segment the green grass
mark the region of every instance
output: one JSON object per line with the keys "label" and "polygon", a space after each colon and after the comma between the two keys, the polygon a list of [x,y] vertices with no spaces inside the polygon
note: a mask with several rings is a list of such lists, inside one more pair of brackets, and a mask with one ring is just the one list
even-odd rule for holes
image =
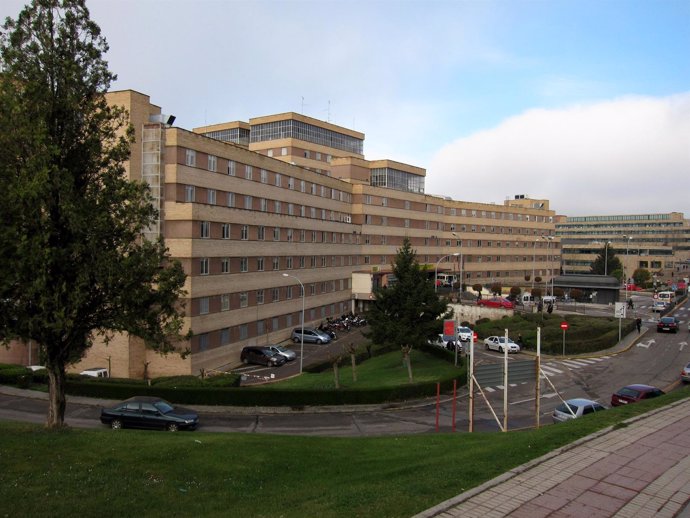
{"label": "green grass", "polygon": [[[407,368],[403,363],[402,354],[399,350],[373,357],[356,365],[357,382],[353,381],[352,367],[349,356],[343,356],[339,369],[339,382],[341,388],[357,388],[361,389],[397,387],[408,383],[408,373]],[[465,369],[459,365],[457,368],[452,361],[448,362],[418,350],[412,349],[411,354],[411,360],[414,383],[437,382],[455,377],[465,378]],[[317,373],[304,372],[301,376],[262,386],[262,390],[269,387],[277,390],[292,389],[307,389],[322,390],[335,388],[335,381],[333,369]]]}
{"label": "green grass", "polygon": [[246,434],[180,433],[98,430],[45,431],[41,426],[0,422],[0,489],[4,516],[125,516],[168,517],[172,516],[215,517],[239,516],[256,517],[407,517],[480,484],[516,466],[588,434],[648,410],[690,396],[688,387],[662,397],[538,430],[492,433],[427,434],[369,438],[331,438]]}

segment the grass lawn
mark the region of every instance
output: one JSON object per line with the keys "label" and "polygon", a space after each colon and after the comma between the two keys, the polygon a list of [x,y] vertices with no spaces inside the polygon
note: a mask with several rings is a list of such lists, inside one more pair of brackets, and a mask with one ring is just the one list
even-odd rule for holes
{"label": "grass lawn", "polygon": [[516,466],[592,432],[663,404],[690,396],[688,387],[659,398],[615,409],[538,430],[482,434],[428,434],[367,438],[339,438],[188,432],[174,434],[125,430],[70,430],[49,433],[40,426],[0,422],[0,489],[5,516],[127,516],[166,517],[174,516],[215,517],[240,516],[253,517],[407,517],[480,484]]}
{"label": "grass lawn", "polygon": [[[357,382],[353,381],[352,368],[349,355],[343,356],[339,369],[340,388],[357,388],[361,389],[395,387],[408,383],[408,373],[407,368],[403,363],[401,351],[392,351],[366,360],[356,365]],[[457,368],[452,361],[448,362],[418,350],[412,349],[411,356],[413,383],[437,382],[455,377],[460,377],[464,380],[466,369],[459,364]],[[333,368],[319,373],[304,372],[299,376],[282,381],[262,386],[262,390],[273,388],[277,390],[292,389],[307,389],[322,390],[335,388],[335,381]]]}

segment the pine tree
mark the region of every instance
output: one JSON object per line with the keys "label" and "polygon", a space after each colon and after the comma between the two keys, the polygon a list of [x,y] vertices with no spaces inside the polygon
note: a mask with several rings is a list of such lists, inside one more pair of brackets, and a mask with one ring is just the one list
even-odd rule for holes
{"label": "pine tree", "polygon": [[157,217],[147,185],[127,180],[123,164],[129,157],[132,131],[125,131],[125,113],[106,104],[105,93],[114,78],[102,57],[108,48],[98,26],[90,20],[84,0],[34,0],[15,20],[7,19],[0,36],[0,207],[0,249],[3,259],[3,274],[0,278],[0,336],[5,342],[15,339],[38,342],[49,376],[48,428],[64,426],[66,367],[80,360],[96,338],[107,340],[112,333],[123,332],[144,338],[147,344],[163,352],[171,352],[184,324],[178,301],[186,277],[180,264],[171,260],[162,241],[148,242],[140,235]]}
{"label": "pine tree", "polygon": [[410,241],[406,238],[398,251],[392,266],[392,272],[395,279],[393,284],[374,290],[374,299],[367,313],[369,328],[366,336],[376,344],[400,347],[410,368],[409,351],[437,335],[442,330],[441,318],[453,318],[445,298],[439,298],[426,271],[417,261],[415,252],[412,250]]}

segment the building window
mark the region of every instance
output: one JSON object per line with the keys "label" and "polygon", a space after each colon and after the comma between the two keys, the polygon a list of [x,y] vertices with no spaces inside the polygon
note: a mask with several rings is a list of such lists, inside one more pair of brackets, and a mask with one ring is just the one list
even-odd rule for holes
{"label": "building window", "polygon": [[240,307],[243,308],[248,307],[248,293],[246,292],[241,292],[239,295],[240,303]]}
{"label": "building window", "polygon": [[280,241],[280,227],[274,227],[273,234],[273,240],[276,241]]}
{"label": "building window", "polygon": [[291,190],[295,189],[294,188],[294,178],[292,177],[288,177],[288,188]]}
{"label": "building window", "polygon": [[282,205],[280,201],[276,200],[274,202],[274,212],[277,214],[281,214],[282,209]]}
{"label": "building window", "polygon": [[294,204],[292,203],[288,203],[288,215],[293,216],[294,214]]}
{"label": "building window", "polygon": [[267,212],[268,208],[268,200],[264,198],[260,198],[260,210],[263,212]]}
{"label": "building window", "polygon": [[277,302],[280,300],[279,293],[279,288],[272,288],[271,293],[271,302]]}
{"label": "building window", "polygon": [[243,225],[241,228],[241,240],[248,240],[248,225]]}
{"label": "building window", "polygon": [[194,202],[195,200],[195,186],[191,185],[187,185],[186,187],[185,185],[185,202]]}
{"label": "building window", "polygon": [[248,338],[248,325],[246,324],[241,324],[239,327],[239,336],[240,340],[244,340]]}
{"label": "building window", "polygon": [[208,221],[201,221],[200,224],[200,237],[203,238],[209,238],[210,236],[210,222]]}
{"label": "building window", "polygon": [[227,194],[227,206],[230,207],[235,207],[235,193],[229,192]]}
{"label": "building window", "polygon": [[304,256],[300,256],[299,259],[299,267],[300,269],[304,269],[305,267],[305,258]]}
{"label": "building window", "polygon": [[265,299],[264,289],[260,289],[256,291],[256,300],[257,304],[264,304],[264,297]]}
{"label": "building window", "polygon": [[282,178],[281,174],[277,173],[276,172],[275,179],[275,186],[280,187],[282,186]]}
{"label": "building window", "polygon": [[228,169],[227,174],[231,176],[236,176],[236,162],[231,160],[229,160],[228,163]]}
{"label": "building window", "polygon": [[215,172],[217,167],[217,157],[213,155],[208,155],[208,170],[212,172]]}
{"label": "building window", "polygon": [[199,335],[199,350],[201,351],[205,351],[208,349],[209,343],[209,337],[208,333],[204,333]]}
{"label": "building window", "polygon": [[248,165],[246,165],[245,168],[245,179],[250,180],[252,180],[253,174],[253,170],[252,166]]}
{"label": "building window", "polygon": [[209,259],[207,258],[200,258],[200,275],[208,275],[209,273]]}
{"label": "building window", "polygon": [[258,257],[257,260],[257,271],[264,271],[264,258],[262,257]]}
{"label": "building window", "polygon": [[224,328],[221,330],[220,337],[220,344],[223,345],[228,345],[230,342],[230,333],[229,328]]}
{"label": "building window", "polygon": [[292,296],[293,291],[292,286],[287,286],[286,289],[286,300],[291,300],[293,295]]}
{"label": "building window", "polygon": [[199,300],[199,314],[204,315],[209,313],[209,297],[201,297]]}
{"label": "building window", "polygon": [[286,259],[286,269],[292,269],[293,267],[293,258],[292,256],[288,256]]}
{"label": "building window", "polygon": [[269,157],[273,157],[273,149],[269,149],[268,151],[267,149],[267,156]]}
{"label": "building window", "polygon": [[284,148],[281,148],[281,156],[287,156],[288,152],[287,148],[286,147],[282,147]]}
{"label": "building window", "polygon": [[197,166],[196,165],[196,152],[195,150],[187,149],[186,152],[185,164],[188,166],[193,167]]}
{"label": "building window", "polygon": [[230,233],[231,227],[229,223],[223,223],[221,229],[222,227],[222,239],[230,239]]}
{"label": "building window", "polygon": [[293,240],[293,229],[289,228],[291,229],[287,229],[287,240],[288,242],[292,242]]}
{"label": "building window", "polygon": [[241,258],[240,259],[240,271],[243,272],[248,272],[248,259],[247,257],[243,257]]}
{"label": "building window", "polygon": [[257,239],[262,241],[265,240],[265,227],[263,226],[259,226],[257,230]]}
{"label": "building window", "polygon": [[225,257],[221,259],[221,273],[222,273],[226,274],[230,272],[230,258],[226,257]]}
{"label": "building window", "polygon": [[253,208],[253,197],[249,195],[245,195],[244,198],[244,208],[247,210],[252,210]]}
{"label": "building window", "polygon": [[268,174],[266,170],[265,169],[261,169],[260,172],[260,179],[261,183],[266,184],[268,180]]}
{"label": "building window", "polygon": [[208,204],[215,205],[216,203],[216,190],[214,189],[208,189],[207,194],[207,200]]}
{"label": "building window", "polygon": [[272,258],[272,260],[273,270],[276,271],[280,269],[280,258],[276,256]]}

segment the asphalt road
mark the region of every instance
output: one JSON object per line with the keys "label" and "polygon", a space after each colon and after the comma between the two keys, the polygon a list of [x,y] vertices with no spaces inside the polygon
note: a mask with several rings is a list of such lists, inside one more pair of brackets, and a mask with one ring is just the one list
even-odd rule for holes
{"label": "asphalt road", "polygon": [[[454,403],[451,395],[442,395],[438,405],[435,399],[379,406],[343,408],[267,409],[215,407],[193,407],[200,413],[201,431],[334,436],[368,436],[435,432],[467,431],[469,426],[467,389],[462,387]],[[677,334],[658,334],[655,328],[657,317],[645,308],[644,300],[640,299],[635,308],[647,328],[643,335],[626,337],[631,346],[623,352],[612,352],[588,359],[542,358],[542,369],[556,388],[558,395],[546,382],[542,382],[539,421],[542,425],[551,424],[550,414],[560,402],[560,398],[587,397],[608,406],[612,392],[625,385],[633,383],[647,383],[669,391],[679,386],[679,371],[689,360],[687,323],[690,317],[687,302],[675,312],[682,322],[682,331]],[[45,394],[27,393],[0,386],[0,419],[42,423],[47,413]],[[508,387],[508,429],[514,429],[535,426],[535,383],[523,383]],[[98,419],[100,408],[113,402],[70,397],[67,404],[66,421],[72,427],[103,428]],[[362,340],[360,330],[356,330],[328,346],[305,345],[305,364],[328,358],[343,351],[350,342],[357,343]],[[500,429],[487,404],[479,394],[475,400],[474,430],[485,432]],[[270,377],[271,372],[282,377],[299,373],[299,359],[274,370],[254,366],[244,368],[248,380]],[[503,418],[504,390],[502,386],[482,388],[502,424]],[[502,361],[502,354],[486,351],[478,343],[476,359],[485,363]],[[528,355],[520,353],[509,356],[509,362],[528,359]]]}

